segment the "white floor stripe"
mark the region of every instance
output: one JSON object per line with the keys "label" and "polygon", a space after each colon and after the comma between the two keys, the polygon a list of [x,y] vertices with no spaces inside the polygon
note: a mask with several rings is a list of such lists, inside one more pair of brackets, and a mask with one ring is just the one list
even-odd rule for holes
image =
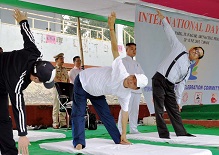
{"label": "white floor stripe", "polygon": [[44,143],[40,144],[40,147],[49,150],[57,151],[61,152],[78,153],[82,153],[88,155],[212,155],[211,151],[206,149],[183,148],[177,147],[173,147],[161,146],[145,144],[122,145],[118,144],[114,144],[112,140],[102,139],[97,138],[93,138],[91,139],[87,139],[86,142],[86,148],[79,151],[73,148],[72,141],[67,141],[48,143]]}
{"label": "white floor stripe", "polygon": [[[32,142],[40,140],[50,139],[61,138],[65,138],[66,136],[65,134],[54,132],[49,132],[33,131],[28,131],[28,133],[27,137],[28,137],[30,142]],[[17,130],[13,130],[14,139],[17,143],[19,137],[18,134]]]}
{"label": "white floor stripe", "polygon": [[159,138],[158,133],[156,132],[152,132],[150,133],[146,133],[132,134],[128,134],[127,137],[129,139],[144,140],[158,142],[167,142],[173,144],[183,144],[190,145],[207,146],[211,146],[218,147],[219,145],[219,136],[209,135],[193,134],[197,137],[193,137],[181,136],[177,137],[172,131],[170,134],[170,138],[172,139],[165,139]]}

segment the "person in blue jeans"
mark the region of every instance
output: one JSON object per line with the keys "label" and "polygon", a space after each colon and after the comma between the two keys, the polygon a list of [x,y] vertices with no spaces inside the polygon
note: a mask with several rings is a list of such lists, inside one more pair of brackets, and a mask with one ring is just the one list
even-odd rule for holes
{"label": "person in blue jeans", "polygon": [[[100,118],[113,140],[117,144],[122,144],[126,145],[131,143],[126,139],[126,129],[128,118],[128,108],[129,100],[131,96],[131,89],[137,90],[146,86],[148,82],[148,80],[146,76],[142,74],[129,75],[125,68],[119,55],[116,37],[114,29],[116,15],[113,11],[108,18],[108,24],[110,29],[110,33],[112,49],[112,53],[115,60],[113,61],[112,66],[105,67],[91,68],[81,71],[75,79],[74,84],[74,89],[72,111],[71,117],[72,123],[72,128],[73,144],[76,149],[80,150],[86,147],[85,138],[85,120],[84,116],[86,111],[87,99],[89,99],[93,105]],[[114,119],[110,112],[110,110],[104,95],[113,95],[117,96],[122,110],[122,133],[120,133],[117,127]]]}

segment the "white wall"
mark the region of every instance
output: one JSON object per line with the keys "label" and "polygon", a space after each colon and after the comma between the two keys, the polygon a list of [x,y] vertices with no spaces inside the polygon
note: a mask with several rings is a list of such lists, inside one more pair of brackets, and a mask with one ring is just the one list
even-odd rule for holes
{"label": "white wall", "polygon": [[[81,56],[80,55],[79,40],[77,36],[74,36],[60,33],[61,31],[61,25],[57,25],[53,24],[50,25],[51,31],[46,31],[47,26],[48,28],[47,22],[45,22],[34,20],[34,28],[36,29],[31,28],[36,41],[36,45],[42,53],[44,59],[50,61],[54,61],[53,56],[61,52],[65,54],[65,63],[72,63],[72,58],[77,55]],[[84,37],[82,41],[84,54],[84,65],[101,66],[108,66],[112,64],[113,58],[111,51],[111,43],[108,41],[104,41],[96,39],[85,38]],[[19,26],[15,26],[15,21],[12,15],[14,13],[10,10],[0,9],[0,47],[2,47],[4,51],[10,51],[23,48],[23,41],[20,32]],[[118,42],[120,54],[123,58],[126,55],[125,48],[123,44],[123,37],[122,32],[123,26],[117,24],[116,29]],[[57,19],[61,18],[60,14],[30,10],[26,9],[22,9],[22,11],[29,12],[41,15],[44,16],[37,16],[38,19],[45,20],[55,21],[55,19],[51,19],[43,17],[46,16],[53,17]],[[32,27],[32,21],[29,17],[35,17],[33,14],[28,14],[30,27]],[[0,5],[0,7],[11,9],[15,8],[7,5]],[[48,39],[49,38],[53,39],[53,41]]]}
{"label": "white wall", "polygon": [[[36,41],[36,44],[40,51],[42,52],[44,61],[45,60],[51,61],[55,61],[54,60],[53,56],[59,53],[63,52],[65,55],[65,62],[68,63],[72,63],[72,58],[77,55],[80,55],[79,45],[79,41],[77,36],[68,35],[64,34],[45,31],[34,29],[30,30],[32,31]],[[83,42],[83,46],[85,65],[100,66],[107,66],[112,64],[113,58],[111,51],[111,45],[110,41],[104,41],[96,39],[93,39],[85,38],[81,41]],[[20,27],[18,26],[0,23],[0,45],[4,50],[5,52],[23,48],[23,41],[22,37],[20,33]],[[49,37],[55,40],[51,41],[46,37],[51,36]],[[124,55],[125,50],[120,54]]]}

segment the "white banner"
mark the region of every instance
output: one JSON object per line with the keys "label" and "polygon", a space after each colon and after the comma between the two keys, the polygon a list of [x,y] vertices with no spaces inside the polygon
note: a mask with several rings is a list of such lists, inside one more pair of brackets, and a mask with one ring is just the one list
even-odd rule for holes
{"label": "white banner", "polygon": [[[44,31],[36,29],[31,29],[35,40],[36,45],[43,55],[43,59],[45,60],[54,62],[56,60],[52,57],[60,53],[64,53],[65,63],[73,63],[73,56],[80,55],[80,51],[79,42],[78,36],[74,35],[69,35],[58,33]],[[98,66],[104,66],[111,65],[113,61],[113,58],[111,50],[111,45],[110,41],[104,41],[97,39],[92,39],[88,37],[82,38],[82,43],[84,55],[85,65]],[[2,47],[5,52],[23,48],[23,41],[22,36],[20,33],[20,27],[18,26],[11,25],[0,23],[0,47]],[[121,51],[120,54],[125,54],[125,51]]]}
{"label": "white banner", "polygon": [[[191,66],[192,69],[189,80],[186,85],[183,93],[183,97],[181,105],[190,104],[218,104],[219,86],[219,74],[218,70],[219,62],[219,22],[207,19],[188,16],[174,12],[168,12],[161,10],[162,14],[166,17],[168,22],[169,22],[178,38],[186,47],[188,51],[191,47],[199,46],[203,47],[205,51],[205,55],[202,59]],[[152,83],[151,79],[155,73],[158,66],[165,57],[167,57],[170,52],[170,46],[163,29],[161,21],[158,17],[155,9],[143,6],[136,6],[135,31],[135,36],[137,47],[137,54],[136,59],[141,65],[145,73],[149,80],[149,84],[145,88],[143,93],[147,104],[149,108],[150,113],[154,113],[152,93]]]}

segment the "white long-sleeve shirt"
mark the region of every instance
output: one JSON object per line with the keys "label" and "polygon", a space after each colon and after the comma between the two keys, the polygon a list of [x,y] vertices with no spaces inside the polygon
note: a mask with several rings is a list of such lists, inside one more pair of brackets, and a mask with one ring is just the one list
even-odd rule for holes
{"label": "white long-sleeve shirt", "polygon": [[[139,74],[144,74],[144,72],[141,67],[141,66],[137,61],[133,60],[133,58],[129,56],[125,56],[127,57],[122,58],[122,61],[127,71],[130,75]],[[132,90],[133,93],[140,93],[138,94],[142,93],[142,90],[140,89],[136,90]]]}
{"label": "white long-sleeve shirt", "polygon": [[74,66],[70,71],[69,74],[70,83],[74,84],[74,81],[76,77],[82,70],[81,68],[78,68]]}
{"label": "white long-sleeve shirt", "polygon": [[[191,63],[189,59],[189,54],[184,54],[178,59],[171,69],[167,78],[171,83],[176,84],[174,83],[181,81],[186,75],[186,77],[183,81],[178,84],[175,90],[177,101],[178,104],[182,103],[181,102],[182,94],[184,90],[185,84],[189,77],[190,69],[188,70],[189,67]],[[188,51],[186,51],[186,47],[179,41],[175,34],[175,33],[167,21],[165,17],[162,21],[164,30],[165,32],[171,47],[171,52],[168,56],[159,66],[157,71],[163,75],[165,77],[167,70],[172,62],[178,55],[184,51],[188,53]],[[187,70],[188,71],[188,75],[187,72]]]}
{"label": "white long-sleeve shirt", "polygon": [[126,79],[129,75],[125,68],[125,66],[123,65],[121,57],[117,57],[113,62],[111,67],[109,66],[105,67],[93,68],[89,68],[79,73],[80,80],[83,88],[85,91],[94,96],[109,95],[116,95],[118,98],[118,102],[120,103],[121,107],[124,111],[128,111],[128,108],[129,100],[131,96],[131,89],[127,88],[125,88],[123,84],[125,77]]}

